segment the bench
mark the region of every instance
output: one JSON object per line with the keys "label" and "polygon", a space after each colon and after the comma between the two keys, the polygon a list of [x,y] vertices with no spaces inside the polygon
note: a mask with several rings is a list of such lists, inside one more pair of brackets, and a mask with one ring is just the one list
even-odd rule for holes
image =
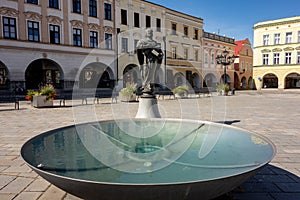
{"label": "bench", "polygon": [[0,94],[0,103],[14,103],[14,106],[16,110],[19,110],[20,108],[20,97],[17,96],[14,92],[8,91],[1,91]]}
{"label": "bench", "polygon": [[204,96],[205,95],[209,96],[211,93],[210,89],[206,87],[204,88],[196,88],[192,91],[197,95],[199,96],[197,97],[201,97],[202,94]]}

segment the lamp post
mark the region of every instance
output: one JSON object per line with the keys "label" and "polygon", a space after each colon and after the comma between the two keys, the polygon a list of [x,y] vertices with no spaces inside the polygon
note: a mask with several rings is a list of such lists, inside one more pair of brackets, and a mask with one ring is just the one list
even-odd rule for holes
{"label": "lamp post", "polygon": [[222,64],[224,67],[224,84],[227,84],[227,80],[226,69],[227,66],[232,64],[232,62],[233,64],[236,57],[233,55],[229,55],[229,52],[225,49],[221,54],[216,56],[217,65],[218,64]]}

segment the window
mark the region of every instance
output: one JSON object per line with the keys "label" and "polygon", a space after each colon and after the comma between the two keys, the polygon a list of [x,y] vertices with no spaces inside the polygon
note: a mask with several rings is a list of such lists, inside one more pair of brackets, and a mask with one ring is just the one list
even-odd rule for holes
{"label": "window", "polygon": [[127,10],[121,9],[121,24],[126,25],[127,25]]}
{"label": "window", "polygon": [[98,46],[98,32],[92,31],[90,31],[90,47],[93,48],[97,48]]}
{"label": "window", "polygon": [[269,59],[269,54],[263,54],[263,65],[268,65]]}
{"label": "window", "polygon": [[195,61],[197,61],[199,60],[199,51],[197,50],[194,51],[195,57],[194,55]]}
{"label": "window", "polygon": [[35,4],[38,5],[38,0],[27,0],[27,3]]}
{"label": "window", "polygon": [[134,49],[136,49],[137,45],[137,44],[139,41],[140,40],[134,39]]}
{"label": "window", "polygon": [[172,23],[172,35],[176,35],[177,33],[177,27],[176,23]]}
{"label": "window", "polygon": [[205,64],[208,64],[208,53],[206,51],[205,56],[204,60],[205,58]]}
{"label": "window", "polygon": [[156,25],[158,33],[159,32],[161,32],[161,19],[159,18],[156,19]]}
{"label": "window", "polygon": [[81,13],[81,0],[73,0],[73,12],[76,13]]}
{"label": "window", "polygon": [[111,51],[112,47],[112,34],[105,33],[105,47],[106,49],[110,49]]}
{"label": "window", "polygon": [[297,54],[297,64],[300,64],[300,51],[298,51]]}
{"label": "window", "polygon": [[298,43],[300,43],[300,31],[298,31]]}
{"label": "window", "polygon": [[104,19],[107,20],[112,20],[111,5],[112,4],[104,3]]}
{"label": "window", "polygon": [[128,39],[126,38],[122,38],[122,53],[127,53],[128,51]]}
{"label": "window", "polygon": [[274,45],[280,44],[280,33],[276,33],[275,35],[274,33]]}
{"label": "window", "polygon": [[151,17],[147,15],[146,16],[146,28],[150,28],[151,26]]}
{"label": "window", "polygon": [[140,20],[139,13],[134,13],[134,27],[138,27],[136,28],[140,27]]}
{"label": "window", "polygon": [[188,37],[188,27],[186,26],[184,26],[184,36]]}
{"label": "window", "polygon": [[275,65],[279,65],[280,58],[280,54],[278,53],[274,53],[273,56],[273,64]]}
{"label": "window", "polygon": [[16,20],[15,18],[3,17],[3,34],[5,39],[17,39],[16,24]]}
{"label": "window", "polygon": [[290,52],[286,53],[285,54],[285,64],[291,64],[291,61],[292,53]]}
{"label": "window", "polygon": [[199,32],[198,29],[195,29],[194,32],[194,39],[197,40],[198,40],[199,36]]}
{"label": "window", "polygon": [[171,51],[172,49],[171,53],[172,53],[171,57],[172,55],[172,59],[177,59],[177,48],[176,47],[172,47]]}
{"label": "window", "polygon": [[215,64],[215,55],[213,53],[211,56],[211,64]]}
{"label": "window", "polygon": [[184,59],[183,57],[184,60],[188,60],[188,49],[184,49]]}
{"label": "window", "polygon": [[73,31],[73,45],[76,46],[81,47],[82,45],[82,31],[83,30],[79,29],[74,28]]}
{"label": "window", "polygon": [[269,35],[263,35],[263,44],[264,46],[269,45]]}
{"label": "window", "polygon": [[286,35],[286,43],[292,43],[292,32],[287,32]]}
{"label": "window", "polygon": [[39,24],[38,22],[28,21],[28,40],[31,41],[39,42],[40,38],[39,40]]}
{"label": "window", "polygon": [[97,17],[97,1],[95,0],[89,0],[89,16],[93,17]]}
{"label": "window", "polygon": [[50,37],[50,43],[53,44],[60,44],[60,27],[56,25],[49,25]]}
{"label": "window", "polygon": [[49,7],[52,8],[58,9],[59,8],[59,4],[58,0],[49,0]]}

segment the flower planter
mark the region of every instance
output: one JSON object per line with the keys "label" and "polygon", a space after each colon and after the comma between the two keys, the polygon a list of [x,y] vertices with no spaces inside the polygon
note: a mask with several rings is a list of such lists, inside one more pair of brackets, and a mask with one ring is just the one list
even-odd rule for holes
{"label": "flower planter", "polygon": [[136,94],[133,94],[129,96],[122,95],[121,93],[119,94],[121,101],[126,102],[133,102],[137,101],[137,98]]}
{"label": "flower planter", "polygon": [[32,102],[32,106],[36,108],[47,107],[52,107],[53,105],[53,101],[48,101],[47,98],[46,100],[47,96],[39,95],[41,96],[34,95],[36,96],[33,96]]}

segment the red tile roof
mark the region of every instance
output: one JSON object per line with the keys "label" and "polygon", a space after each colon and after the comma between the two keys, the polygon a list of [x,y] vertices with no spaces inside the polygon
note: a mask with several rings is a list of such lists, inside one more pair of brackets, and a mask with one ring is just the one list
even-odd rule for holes
{"label": "red tile roof", "polygon": [[249,42],[248,38],[247,38],[243,40],[235,41],[236,46],[235,49],[234,55],[237,56],[239,55],[241,50],[242,50],[243,47],[246,42]]}

